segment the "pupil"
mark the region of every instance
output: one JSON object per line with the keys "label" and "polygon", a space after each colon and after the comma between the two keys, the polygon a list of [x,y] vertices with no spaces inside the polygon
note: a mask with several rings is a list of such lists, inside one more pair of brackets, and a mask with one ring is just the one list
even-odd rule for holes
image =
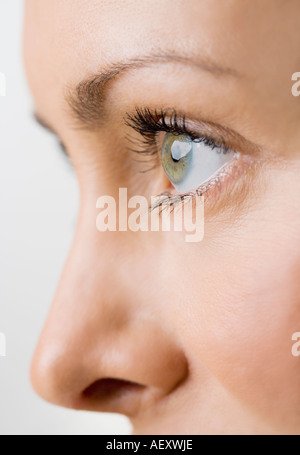
{"label": "pupil", "polygon": [[173,156],[172,157],[173,161],[176,163],[177,163],[181,160],[179,159],[181,158],[177,159]]}

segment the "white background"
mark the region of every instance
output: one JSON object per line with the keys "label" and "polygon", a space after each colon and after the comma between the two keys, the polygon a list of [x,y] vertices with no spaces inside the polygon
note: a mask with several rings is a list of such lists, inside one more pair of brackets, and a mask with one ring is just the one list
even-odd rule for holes
{"label": "white background", "polygon": [[131,427],[125,418],[118,416],[75,412],[56,408],[41,401],[31,389],[29,381],[30,360],[49,307],[71,241],[76,218],[78,191],[73,172],[61,154],[54,138],[40,129],[32,119],[32,101],[27,89],[22,62],[22,14],[23,2],[19,0],[0,0],[0,72],[5,73],[7,81],[6,98],[0,98],[0,302],[0,331],[7,336],[7,357],[0,359],[0,435],[68,435],[127,434]]}

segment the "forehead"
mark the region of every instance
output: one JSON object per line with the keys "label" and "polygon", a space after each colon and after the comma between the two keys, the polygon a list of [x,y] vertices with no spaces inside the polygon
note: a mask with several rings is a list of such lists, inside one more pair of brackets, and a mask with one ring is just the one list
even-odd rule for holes
{"label": "forehead", "polygon": [[[197,0],[150,0],[124,0],[120,1],[86,0],[26,0],[26,7],[24,43],[26,65],[29,81],[37,102],[41,105],[47,103],[49,110],[50,101],[61,99],[63,87],[67,84],[75,84],[88,75],[101,70],[103,66],[112,61],[120,61],[163,50],[188,53],[206,58],[211,58],[221,66],[232,68],[248,75],[258,75],[269,68],[270,78],[277,59],[281,66],[287,68],[291,66],[289,60],[291,55],[296,55],[300,40],[290,40],[291,34],[299,29],[299,15],[300,5],[297,0],[288,2],[280,0]],[[287,39],[291,47],[290,52],[286,52]]]}
{"label": "forehead", "polygon": [[270,30],[270,23],[273,30],[280,29],[282,4],[280,0],[226,0],[190,0],[187,4],[186,0],[130,0],[114,1],[90,0],[26,0],[25,49],[29,62],[47,69],[48,73],[60,73],[65,70],[74,76],[95,70],[95,64],[100,65],[108,60],[134,56],[157,48],[174,47],[212,55],[216,59],[228,66],[228,60],[239,62],[247,50],[247,54],[241,64],[251,63],[249,52],[256,50],[257,43],[262,45]]}

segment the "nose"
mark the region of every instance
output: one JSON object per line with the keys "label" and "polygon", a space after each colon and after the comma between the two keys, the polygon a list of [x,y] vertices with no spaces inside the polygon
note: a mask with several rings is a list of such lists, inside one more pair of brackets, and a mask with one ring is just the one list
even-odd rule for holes
{"label": "nose", "polygon": [[148,272],[145,248],[142,255],[134,254],[134,259],[129,259],[127,248],[117,243],[115,238],[105,242],[90,238],[88,243],[79,233],[75,241],[61,279],[59,287],[33,359],[32,368],[32,382],[35,389],[40,396],[49,402],[70,408],[95,411],[120,413],[133,417],[161,401],[181,385],[187,375],[187,362],[183,351],[175,335],[156,311],[158,307],[153,300],[153,293],[140,283],[153,280],[144,280]]}

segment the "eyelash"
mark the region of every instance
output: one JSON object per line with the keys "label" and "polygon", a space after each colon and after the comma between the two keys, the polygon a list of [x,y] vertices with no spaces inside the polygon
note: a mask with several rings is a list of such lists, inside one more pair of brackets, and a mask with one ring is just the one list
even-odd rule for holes
{"label": "eyelash", "polygon": [[[144,144],[153,145],[153,141],[155,141],[156,136],[159,132],[163,132],[181,135],[189,135],[194,142],[202,142],[212,148],[222,148],[222,152],[226,153],[229,149],[224,140],[220,141],[216,141],[212,136],[201,136],[193,131],[187,126],[185,114],[181,116],[174,110],[170,113],[167,111],[158,111],[156,110],[152,111],[148,108],[142,109],[136,108],[136,111],[134,115],[128,114],[125,120],[125,124],[140,134],[145,141]],[[149,153],[145,150],[137,151],[137,153]],[[157,150],[152,152],[157,154]]]}
{"label": "eyelash", "polygon": [[[187,124],[185,115],[180,115],[174,110],[170,111],[158,110],[153,111],[148,108],[137,108],[134,114],[128,114],[124,120],[126,125],[141,135],[141,139],[134,139],[128,134],[127,139],[135,148],[131,148],[130,151],[141,155],[153,157],[156,163],[154,166],[142,172],[145,173],[155,169],[157,166],[157,157],[159,153],[157,145],[157,136],[160,132],[171,133],[175,135],[188,135],[193,141],[203,143],[213,149],[218,148],[225,154],[232,150],[226,143],[223,138],[217,140],[209,135],[201,135],[197,134],[190,129]],[[208,182],[204,185],[199,187],[196,191],[188,193],[175,195],[168,192],[163,193],[161,196],[167,196],[159,206],[171,206],[174,208],[177,204],[182,203],[186,197],[194,197],[199,194],[203,195],[216,183],[220,183],[221,178],[217,176],[210,182]],[[227,169],[223,169],[222,176],[224,177]]]}

